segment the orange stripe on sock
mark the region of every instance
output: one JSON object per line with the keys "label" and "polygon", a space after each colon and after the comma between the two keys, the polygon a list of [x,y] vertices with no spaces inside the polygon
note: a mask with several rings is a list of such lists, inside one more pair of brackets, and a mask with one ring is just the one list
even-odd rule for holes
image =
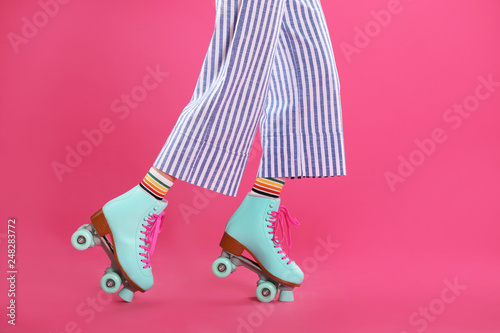
{"label": "orange stripe on sock", "polygon": [[162,197],[161,194],[158,193],[146,183],[144,181],[140,183],[144,186],[144,187],[155,195],[159,197]]}
{"label": "orange stripe on sock", "polygon": [[156,187],[145,179],[144,178],[142,183],[146,186],[153,192],[159,196],[163,197],[166,193],[161,193],[163,192],[158,191]]}
{"label": "orange stripe on sock", "polygon": [[150,184],[156,189],[160,192],[166,194],[168,190],[164,188],[160,185],[153,179],[147,175],[146,176],[144,179],[146,181]]}
{"label": "orange stripe on sock", "polygon": [[259,182],[267,184],[273,186],[279,187],[280,189],[282,188],[284,184],[267,179],[263,178],[258,178],[257,177],[256,182]]}
{"label": "orange stripe on sock", "polygon": [[147,183],[157,191],[160,193],[165,193],[166,195],[167,191],[162,190],[156,183],[147,178],[144,178],[144,181]]}
{"label": "orange stripe on sock", "polygon": [[259,185],[268,188],[280,191],[282,190],[283,186],[277,186],[273,185],[276,183],[270,184],[266,182],[258,181],[258,180],[254,183],[257,185]]}
{"label": "orange stripe on sock", "polygon": [[143,183],[147,184],[150,187],[156,191],[160,196],[164,196],[166,193],[166,191],[163,191],[156,186],[154,186],[156,185],[147,179],[145,177],[143,180]]}
{"label": "orange stripe on sock", "polygon": [[262,191],[270,193],[277,195],[281,194],[280,193],[280,191],[276,191],[265,187],[262,187],[256,184],[254,184],[254,188],[255,188]]}

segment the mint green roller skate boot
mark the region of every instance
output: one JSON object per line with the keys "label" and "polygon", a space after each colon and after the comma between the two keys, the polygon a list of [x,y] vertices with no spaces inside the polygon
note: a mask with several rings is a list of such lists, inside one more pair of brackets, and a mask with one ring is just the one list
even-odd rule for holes
{"label": "mint green roller skate boot", "polygon": [[166,200],[158,201],[138,186],[137,186],[124,194],[110,201],[91,217],[92,224],[82,226],[73,234],[72,243],[75,248],[81,250],[98,245],[102,246],[111,261],[111,267],[107,268],[101,282],[101,287],[105,292],[112,293],[117,292],[123,282],[123,287],[119,294],[121,298],[128,302],[132,300],[135,291],[145,292],[153,286],[153,278],[151,264],[151,257],[153,253],[158,235],[163,227],[164,210],[168,204]]}
{"label": "mint green roller skate boot", "polygon": [[[222,278],[235,271],[237,266],[244,266],[259,275],[256,293],[258,299],[263,302],[273,301],[278,289],[280,290],[279,300],[287,302],[293,301],[293,289],[300,286],[304,278],[304,274],[295,262],[290,259],[283,249],[282,240],[286,242],[289,248],[291,244],[289,225],[299,226],[298,221],[290,216],[288,210],[284,207],[280,207],[280,199],[263,198],[247,195],[240,206],[233,215],[228,222],[220,245],[223,249],[221,256],[215,260],[212,266],[212,270],[215,275]],[[244,249],[250,254],[253,260],[242,256]],[[282,229],[283,239],[278,239],[278,229]]]}

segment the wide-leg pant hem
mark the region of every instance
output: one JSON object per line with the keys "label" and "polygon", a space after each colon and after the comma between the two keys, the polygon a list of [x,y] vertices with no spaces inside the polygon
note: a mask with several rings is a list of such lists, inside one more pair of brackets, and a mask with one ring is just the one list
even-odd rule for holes
{"label": "wide-leg pant hem", "polygon": [[[312,178],[340,176],[346,175],[345,156],[343,138],[343,132],[327,132],[325,133],[318,133],[306,134],[302,133],[274,135],[270,136],[261,136],[261,140],[263,152],[258,172],[257,177],[278,177],[301,178]],[[291,147],[298,147],[294,150],[289,149]]]}
{"label": "wide-leg pant hem", "polygon": [[174,156],[190,156],[188,163],[184,164],[182,169],[177,167],[175,159],[170,160],[171,163],[166,164],[165,160],[157,159],[154,164],[156,168],[178,179],[194,185],[202,187],[226,195],[235,197],[240,183],[249,157],[249,153],[232,152],[225,149],[210,142],[190,137],[183,133],[171,133],[176,140],[181,139],[185,144],[179,145],[172,144],[169,148],[168,152]]}
{"label": "wide-leg pant hem", "polygon": [[[283,177],[299,179],[304,178],[318,178],[342,176],[346,175],[343,147],[343,133],[291,134],[262,138],[263,152],[257,177]],[[185,141],[184,145],[170,145],[168,152],[174,156],[191,156],[183,169],[176,167],[176,159],[171,159],[169,164],[164,163],[164,159],[159,159],[153,164],[156,168],[182,181],[226,195],[235,197],[241,182],[243,174],[247,164],[250,152],[232,152],[209,142],[190,137],[183,133],[174,133],[170,135],[176,139],[171,141]],[[310,149],[315,146],[330,149],[334,152],[340,150],[341,154],[330,154],[326,160],[324,155],[316,154]],[[297,141],[300,148],[295,154],[282,154],[287,148],[287,142]],[[280,159],[271,158],[274,154],[280,155]],[[267,164],[266,160],[279,162]],[[279,142],[279,146],[274,145]]]}

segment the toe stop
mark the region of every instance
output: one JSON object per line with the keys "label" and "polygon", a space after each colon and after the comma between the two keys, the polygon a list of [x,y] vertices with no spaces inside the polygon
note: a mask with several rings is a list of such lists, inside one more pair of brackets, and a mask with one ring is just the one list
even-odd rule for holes
{"label": "toe stop", "polygon": [[127,302],[131,302],[133,298],[134,294],[134,292],[129,289],[124,287],[119,291],[118,296],[122,299]]}
{"label": "toe stop", "polygon": [[280,294],[279,295],[279,301],[286,302],[290,302],[294,301],[293,291],[291,290],[281,290]]}

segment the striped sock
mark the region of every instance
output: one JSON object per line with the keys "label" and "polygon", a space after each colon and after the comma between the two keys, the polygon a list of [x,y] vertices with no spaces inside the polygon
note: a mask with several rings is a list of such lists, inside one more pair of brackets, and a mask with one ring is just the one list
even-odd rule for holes
{"label": "striped sock", "polygon": [[144,178],[140,184],[142,188],[157,200],[162,200],[166,194],[173,184],[173,182],[166,178],[153,168],[151,168]]}
{"label": "striped sock", "polygon": [[279,198],[280,194],[285,182],[285,178],[257,178],[252,189],[250,194],[254,196],[262,197]]}

